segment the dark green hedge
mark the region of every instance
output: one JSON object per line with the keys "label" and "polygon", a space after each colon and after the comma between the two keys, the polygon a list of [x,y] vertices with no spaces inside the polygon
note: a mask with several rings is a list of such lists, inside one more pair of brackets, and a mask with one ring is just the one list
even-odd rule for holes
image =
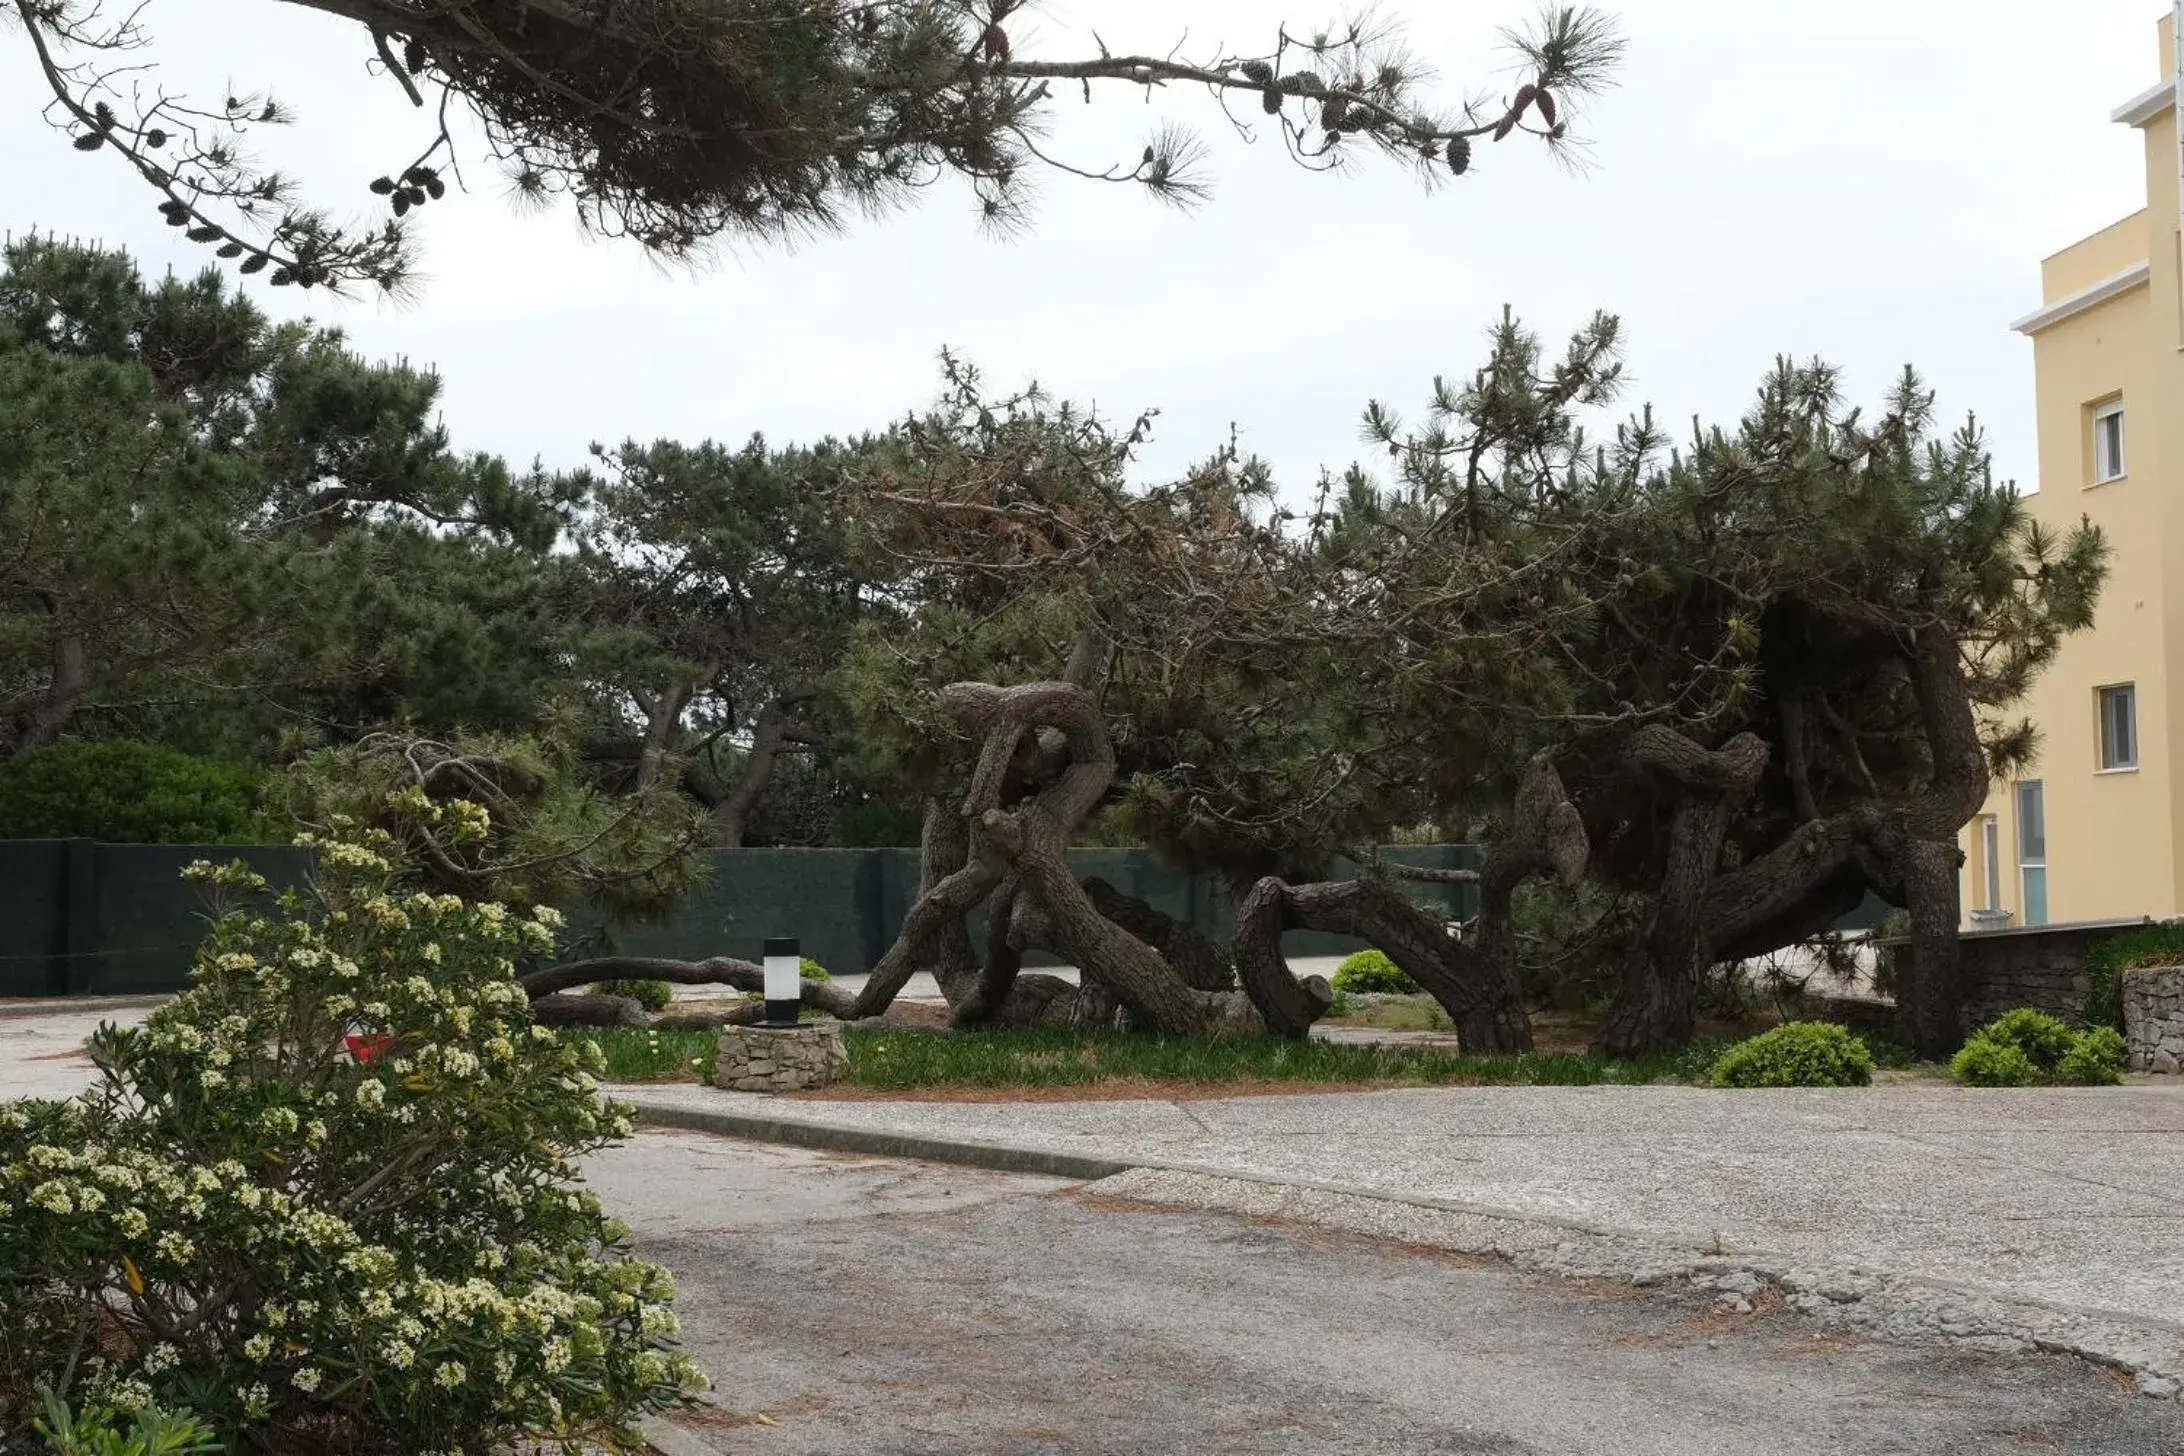
{"label": "dark green hedge", "polygon": [[155,744],[127,740],[66,742],[24,753],[0,765],[0,839],[89,838],[116,844],[244,844],[278,838],[259,814],[263,771],[250,765],[200,758]]}

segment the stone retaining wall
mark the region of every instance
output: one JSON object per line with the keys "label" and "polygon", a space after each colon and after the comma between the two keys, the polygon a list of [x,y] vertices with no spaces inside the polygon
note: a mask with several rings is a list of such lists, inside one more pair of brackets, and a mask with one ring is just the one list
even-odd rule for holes
{"label": "stone retaining wall", "polygon": [[788,1028],[722,1026],[718,1034],[715,1084],[725,1089],[753,1092],[781,1092],[806,1090],[831,1084],[846,1075],[848,1063],[840,1023],[828,1022]]}
{"label": "stone retaining wall", "polygon": [[2136,968],[2123,973],[2120,986],[2130,1069],[2175,1074],[2184,1071],[2184,966]]}
{"label": "stone retaining wall", "polygon": [[[2086,966],[2089,949],[2103,941],[2140,930],[2153,921],[2144,918],[1960,933],[1960,1028],[1966,1035],[2012,1009],[2029,1007],[2055,1015],[2074,1026],[2082,1026],[2091,982]],[[1883,958],[1884,974],[1898,986],[1914,952],[1906,938],[1896,937],[1876,942]],[[1908,1041],[1908,1025],[1899,1025],[1898,1036]]]}

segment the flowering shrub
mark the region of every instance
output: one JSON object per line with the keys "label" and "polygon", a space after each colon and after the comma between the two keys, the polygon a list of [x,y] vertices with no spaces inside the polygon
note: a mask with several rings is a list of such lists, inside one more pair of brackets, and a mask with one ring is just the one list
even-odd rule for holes
{"label": "flowering shrub", "polygon": [[[514,958],[554,948],[558,916],[412,891],[385,838],[337,826],[337,838],[313,841],[320,878],[310,894],[288,891],[269,915],[233,903],[265,885],[244,866],[191,868],[222,901],[187,990],[137,1029],[103,1028],[92,1043],[101,1083],[78,1101],[0,1103],[0,1430],[28,1425],[39,1383],[68,1399],[130,1410],[153,1404],[188,1409],[242,1449],[424,1456],[532,1439],[573,1451],[579,1438],[609,1436],[703,1386],[678,1348],[668,1275],[625,1254],[626,1233],[576,1181],[572,1159],[629,1131],[627,1110],[602,1100],[591,1074],[597,1053],[531,1024]],[[477,833],[476,805],[446,806],[458,832]]]}

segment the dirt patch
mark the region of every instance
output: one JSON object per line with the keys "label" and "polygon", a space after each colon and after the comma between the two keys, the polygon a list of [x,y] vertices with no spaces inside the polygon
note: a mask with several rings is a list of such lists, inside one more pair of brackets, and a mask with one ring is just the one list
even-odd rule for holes
{"label": "dirt patch", "polygon": [[1787,1357],[1829,1357],[1846,1354],[1858,1348],[1860,1342],[1853,1336],[1834,1330],[1821,1330],[1784,1339],[1776,1348],[1775,1354]]}
{"label": "dirt patch", "polygon": [[36,1055],[25,1058],[23,1060],[40,1062],[66,1060],[88,1060],[92,1054],[88,1048],[77,1048],[69,1050]]}
{"label": "dirt patch", "polygon": [[740,1411],[721,1406],[703,1405],[671,1414],[668,1419],[675,1424],[698,1429],[725,1429],[779,1425],[784,1419],[817,1414],[828,1409],[831,1402],[823,1396],[808,1393],[761,1411]]}
{"label": "dirt patch", "polygon": [[1284,1081],[1277,1079],[1242,1079],[1218,1082],[1198,1082],[1138,1077],[1102,1079],[1088,1083],[1002,1086],[943,1084],[903,1088],[879,1088],[844,1084],[783,1095],[795,1101],[890,1101],[966,1103],[995,1103],[1093,1101],[1181,1101],[1348,1092],[1371,1092],[1421,1084],[1405,1083]]}

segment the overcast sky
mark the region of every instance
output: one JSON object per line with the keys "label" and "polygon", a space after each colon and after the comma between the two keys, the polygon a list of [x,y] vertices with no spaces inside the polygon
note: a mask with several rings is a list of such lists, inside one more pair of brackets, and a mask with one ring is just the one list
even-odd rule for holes
{"label": "overcast sky", "polygon": [[[2143,205],[2140,135],[2107,120],[2112,108],[2157,81],[2156,0],[1836,0],[1826,5],[1719,0],[1633,0],[1614,6],[1631,40],[1622,87],[1577,117],[1594,142],[1591,171],[1574,177],[1522,140],[1483,149],[1473,177],[1430,195],[1393,164],[1338,178],[1300,172],[1273,141],[1242,145],[1203,93],[1062,106],[1054,144],[1087,164],[1129,158],[1162,111],[1195,121],[1212,147],[1216,197],[1184,216],[1123,190],[1052,178],[1028,236],[996,243],[977,232],[965,193],[937,190],[918,209],[786,252],[743,247],[700,272],[659,268],[631,245],[583,239],[567,212],[518,215],[485,163],[470,168],[472,187],[422,214],[427,288],[410,308],[252,286],[269,308],[340,325],[365,353],[432,364],[446,377],[446,418],[459,445],[568,465],[595,439],[806,437],[877,427],[932,395],[943,345],[979,363],[997,384],[1027,380],[1114,411],[1163,410],[1147,470],[1166,471],[1220,441],[1230,424],[1296,488],[1360,455],[1357,418],[1369,398],[1415,408],[1436,373],[1467,373],[1503,304],[1557,335],[1600,307],[1626,319],[1633,403],[1650,398],[1669,422],[1734,415],[1775,354],[1819,355],[1843,366],[1856,395],[1873,398],[1907,361],[1929,374],[1949,415],[1977,411],[2004,474],[2033,486],[2032,348],[2007,325],[2038,306],[2038,260]],[[174,86],[273,88],[301,117],[273,154],[313,183],[318,199],[362,210],[364,182],[411,152],[416,120],[389,81],[365,73],[370,46],[351,23],[266,0],[153,0],[146,11]],[[31,55],[17,30],[0,30],[0,229],[42,229],[128,247],[154,272],[205,260],[159,221],[152,196],[111,157],[79,155],[39,120]],[[1166,49],[1187,25],[1192,51],[1260,48],[1278,22],[1330,19],[1303,0],[1050,0],[1027,50],[1083,51],[1092,25],[1115,50]],[[1388,0],[1450,96],[1496,76],[1495,28],[1528,16],[1530,0]]]}

